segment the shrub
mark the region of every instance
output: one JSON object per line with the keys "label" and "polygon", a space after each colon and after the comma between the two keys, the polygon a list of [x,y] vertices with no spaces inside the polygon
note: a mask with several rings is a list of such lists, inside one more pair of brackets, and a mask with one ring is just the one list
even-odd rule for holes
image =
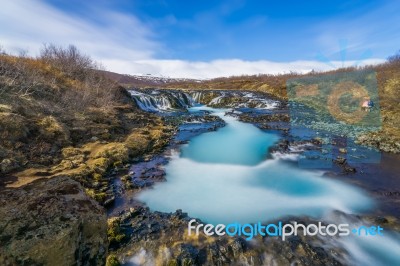
{"label": "shrub", "polygon": [[45,44],[41,51],[40,59],[46,63],[60,70],[72,79],[85,80],[89,74],[91,70],[97,69],[97,67],[93,60],[89,56],[82,54],[74,45],[70,45],[66,48],[52,44]]}
{"label": "shrub", "polygon": [[76,47],[71,45],[65,48],[49,44],[44,46],[39,57],[35,58],[8,55],[0,48],[0,96],[7,95],[15,97],[23,97],[32,96],[38,99],[45,99],[49,100],[62,108],[77,110],[84,110],[91,106],[106,108],[112,107],[120,96],[120,90],[117,90],[117,84],[104,76],[99,65],[88,56],[81,53]]}
{"label": "shrub", "polygon": [[388,57],[388,62],[391,63],[400,63],[400,50],[395,54],[393,55]]}

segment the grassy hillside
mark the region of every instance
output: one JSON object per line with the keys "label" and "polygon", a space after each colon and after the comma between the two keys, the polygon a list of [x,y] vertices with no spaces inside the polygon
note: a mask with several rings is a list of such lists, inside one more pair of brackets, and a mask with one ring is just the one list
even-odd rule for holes
{"label": "grassy hillside", "polygon": [[201,82],[173,82],[166,85],[167,88],[200,89],[209,90],[243,90],[263,92],[268,93],[276,97],[283,99],[287,98],[286,87],[286,80],[300,75],[293,73],[292,74],[276,75],[255,75],[249,76],[245,75],[241,76],[225,77],[217,78],[209,80],[205,80]]}
{"label": "grassy hillside", "polygon": [[[164,125],[160,118],[144,113],[136,107],[131,98],[116,80],[112,81],[113,76],[99,68],[89,57],[81,53],[74,47],[62,48],[50,45],[44,47],[39,57],[12,56],[0,50],[0,172],[2,176],[12,173],[15,181],[43,176],[66,174],[73,176],[87,184],[86,178],[95,179],[101,183],[101,177],[110,166],[122,164],[130,158],[141,154],[163,144],[159,137],[168,136],[171,129]],[[360,137],[360,142],[377,147],[385,151],[400,152],[400,105],[398,95],[400,91],[400,59],[397,55],[390,58],[387,63],[372,67],[377,73],[378,86],[383,124],[382,130]],[[247,90],[267,93],[281,99],[287,99],[286,83],[288,79],[308,76],[322,75],[355,70],[350,68],[323,73],[272,75],[243,76],[206,80],[201,82],[188,80],[182,81],[171,81],[157,85],[161,87],[189,89],[220,90]]]}
{"label": "grassy hillside", "polygon": [[378,89],[381,112],[382,120],[382,130],[377,132],[373,132],[359,138],[359,141],[365,144],[377,147],[385,151],[400,153],[400,57],[395,56],[391,58],[390,57],[387,63],[376,66],[373,68],[377,74]]}
{"label": "grassy hillside", "polygon": [[162,146],[163,140],[167,141],[170,130],[158,117],[143,112],[137,108],[127,91],[114,82],[104,77],[98,70],[97,64],[70,45],[67,49],[50,45],[43,48],[41,55],[36,58],[9,55],[3,51],[0,56],[0,182],[10,182],[12,186],[21,185],[40,177],[50,177],[60,175],[68,175],[81,182],[100,202],[105,200],[106,194],[97,195],[94,188],[107,187],[108,181],[103,179],[104,174],[110,166],[120,166],[129,159]]}

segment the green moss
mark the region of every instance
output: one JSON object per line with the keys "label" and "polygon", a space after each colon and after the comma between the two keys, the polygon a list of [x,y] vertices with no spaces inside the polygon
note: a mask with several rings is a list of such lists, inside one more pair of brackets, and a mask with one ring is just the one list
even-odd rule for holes
{"label": "green moss", "polygon": [[58,121],[55,117],[51,116],[47,116],[37,122],[38,127],[39,125],[39,130],[42,135],[47,138],[53,139],[56,138],[60,138],[64,140],[68,140],[70,135],[70,133],[66,126],[62,123]]}
{"label": "green moss", "polygon": [[86,194],[95,200],[101,203],[103,203],[107,197],[107,194],[104,192],[99,192],[99,193],[97,192],[93,189],[85,189]]}
{"label": "green moss", "polygon": [[109,159],[105,158],[96,158],[98,159],[94,159],[87,162],[89,169],[93,171],[101,174],[105,172],[106,172],[107,168],[109,167],[110,163]]}
{"label": "green moss", "polygon": [[178,266],[178,262],[174,259],[172,259],[168,261],[167,266]]}
{"label": "green moss", "polygon": [[129,181],[130,180],[130,176],[129,175],[125,175],[121,177],[121,181],[124,182]]}
{"label": "green moss", "polygon": [[129,149],[130,156],[137,156],[146,152],[149,146],[150,142],[147,136],[139,132],[135,132],[131,134],[126,138],[125,143],[126,147]]}
{"label": "green moss", "polygon": [[95,195],[95,193],[93,189],[85,189],[85,193],[89,196],[94,199]]}
{"label": "green moss", "polygon": [[121,161],[117,161],[113,163],[113,167],[116,168],[122,167],[123,163]]}
{"label": "green moss", "polygon": [[195,265],[192,259],[183,259],[182,264],[181,262],[182,266],[191,266]]}
{"label": "green moss", "polygon": [[120,226],[120,222],[119,219],[114,217],[108,220],[108,225],[107,234],[110,245],[119,245],[126,237]]}
{"label": "green moss", "polygon": [[93,157],[95,158],[99,158],[103,157],[104,158],[108,158],[113,161],[116,161],[125,162],[128,160],[129,156],[129,152],[127,147],[122,143],[109,143],[100,148],[99,149],[94,155]]}
{"label": "green moss", "polygon": [[93,176],[94,180],[99,181],[103,180],[102,179],[102,175],[97,173],[94,173]]}
{"label": "green moss", "polygon": [[81,154],[81,151],[77,148],[72,147],[69,147],[62,149],[62,155],[64,159],[67,158],[73,157]]}
{"label": "green moss", "polygon": [[101,193],[95,193],[94,195],[94,199],[99,202],[104,202],[107,196],[107,194],[103,192],[99,192]]}
{"label": "green moss", "polygon": [[114,255],[109,255],[106,260],[106,266],[119,266],[121,265],[116,256]]}

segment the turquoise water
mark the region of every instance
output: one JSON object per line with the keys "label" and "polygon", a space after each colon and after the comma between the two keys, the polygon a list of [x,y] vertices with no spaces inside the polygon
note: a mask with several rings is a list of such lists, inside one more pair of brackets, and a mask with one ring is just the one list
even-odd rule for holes
{"label": "turquoise water", "polygon": [[[323,172],[302,169],[281,159],[266,159],[267,149],[280,139],[278,135],[264,132],[250,124],[242,123],[231,117],[224,116],[225,111],[202,107],[189,109],[194,112],[202,108],[211,111],[226,121],[227,126],[214,132],[205,133],[192,139],[188,145],[184,146],[179,154],[175,154],[166,168],[167,182],[155,184],[154,189],[143,191],[139,196],[152,210],[171,212],[181,209],[192,217],[200,218],[203,222],[216,224],[221,223],[227,224],[233,222],[248,223],[261,221],[266,222],[290,216],[311,216],[319,220],[330,220],[331,210],[339,210],[348,213],[355,213],[372,208],[374,204],[371,199],[358,188],[336,180],[323,177]],[[400,236],[396,233],[385,232],[385,236],[367,237],[358,237],[350,236],[338,238],[333,246],[339,245],[349,252],[349,264],[374,266],[381,265],[400,265]],[[334,218],[330,223],[354,223],[345,219]]]}
{"label": "turquoise water", "polygon": [[[216,164],[255,165],[261,162],[267,154],[267,149],[275,143],[279,138],[276,134],[266,133],[251,125],[242,123],[238,121],[233,117],[223,115],[225,110],[219,110],[216,114],[225,120],[226,126],[216,131],[201,135],[193,139],[189,145],[183,147],[181,153],[181,158],[187,158],[199,162]],[[191,108],[192,111],[202,107]]]}
{"label": "turquoise water", "polygon": [[226,126],[214,132],[205,133],[192,139],[188,145],[182,147],[181,153],[174,156],[166,167],[167,182],[155,184],[154,189],[143,191],[138,197],[148,205],[151,209],[159,211],[170,212],[180,209],[186,212],[192,217],[197,217],[208,223],[254,222],[272,220],[290,215],[304,215],[319,217],[334,209],[352,213],[368,209],[374,204],[361,190],[341,182],[323,177],[323,172],[300,169],[282,160],[276,159],[266,159],[268,148],[279,140],[279,135],[264,132],[252,125],[240,122],[232,117],[224,116],[225,110],[221,110],[203,107],[196,107],[189,110],[194,112],[200,109],[209,111],[225,120]]}

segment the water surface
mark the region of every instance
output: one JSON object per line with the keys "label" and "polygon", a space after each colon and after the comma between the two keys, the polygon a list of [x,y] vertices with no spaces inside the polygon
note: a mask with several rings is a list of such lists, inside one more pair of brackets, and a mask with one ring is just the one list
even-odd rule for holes
{"label": "water surface", "polygon": [[182,147],[181,153],[174,156],[166,167],[167,182],[156,184],[153,189],[142,192],[138,197],[154,210],[168,212],[172,212],[178,209],[188,212],[189,216],[198,218],[210,223],[252,222],[267,221],[293,215],[306,215],[318,218],[333,209],[353,213],[369,209],[373,204],[369,197],[357,188],[342,182],[323,177],[323,172],[301,169],[281,159],[267,159],[268,148],[279,140],[279,135],[263,131],[250,124],[239,122],[234,117],[224,116],[225,110],[221,110],[203,107],[190,108],[191,113],[205,108],[225,120],[227,126],[216,131],[205,133],[192,139],[188,145]]}

